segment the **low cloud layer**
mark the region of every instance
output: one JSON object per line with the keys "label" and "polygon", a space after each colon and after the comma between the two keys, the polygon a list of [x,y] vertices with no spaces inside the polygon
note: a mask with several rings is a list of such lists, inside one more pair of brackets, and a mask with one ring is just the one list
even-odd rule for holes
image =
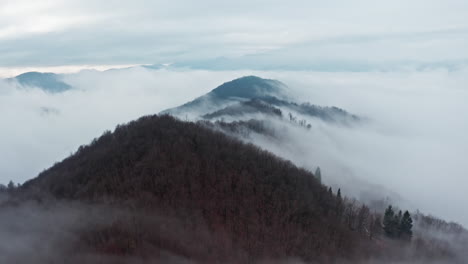
{"label": "low cloud layer", "polygon": [[[153,70],[138,67],[104,72],[88,71],[64,76],[64,80],[76,88],[63,93],[50,94],[34,88],[21,87],[4,81],[0,81],[0,121],[3,125],[0,140],[0,181],[4,183],[11,179],[17,182],[23,182],[76,150],[79,145],[87,143],[106,130],[112,130],[117,124],[124,123],[143,115],[157,113],[162,110],[185,103],[225,82],[241,76],[254,74],[263,77],[277,79],[289,85],[292,94],[305,101],[321,105],[334,105],[368,118],[369,122],[361,126],[346,128],[316,123],[310,132],[293,132],[289,137],[291,149],[271,149],[274,153],[293,159],[299,166],[310,167],[321,166],[325,183],[328,175],[342,173],[345,178],[347,174],[397,192],[414,207],[447,219],[468,224],[468,216],[463,209],[468,197],[464,189],[467,184],[465,158],[468,153],[468,121],[464,116],[468,108],[466,101],[468,94],[466,87],[468,70],[448,71],[444,70],[354,73],[284,72]],[[295,155],[294,151],[299,151],[301,155]]]}
{"label": "low cloud layer", "polygon": [[291,74],[280,78],[296,89],[302,98],[308,98],[315,103],[325,105],[336,105],[362,116],[370,118],[370,122],[359,128],[344,129],[327,126],[319,127],[306,143],[298,136],[299,145],[313,150],[314,157],[332,170],[338,164],[344,165],[353,174],[372,183],[382,185],[401,194],[411,205],[430,213],[468,224],[468,216],[462,209],[468,198],[464,190],[468,183],[466,176],[465,159],[468,153],[468,119],[463,117],[468,108],[465,102],[468,97],[466,70],[452,72],[435,70],[422,72],[358,73],[337,73]]}

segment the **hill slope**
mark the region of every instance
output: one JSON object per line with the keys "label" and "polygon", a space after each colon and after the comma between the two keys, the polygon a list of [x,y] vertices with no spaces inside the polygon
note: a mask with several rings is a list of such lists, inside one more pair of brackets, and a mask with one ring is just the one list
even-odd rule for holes
{"label": "hill slope", "polygon": [[4,221],[0,233],[5,241],[17,241],[22,247],[8,247],[9,243],[0,243],[0,262],[10,263],[179,263],[251,263],[263,260],[301,259],[306,262],[333,263],[343,259],[360,263],[372,258],[388,257],[392,260],[426,260],[426,253],[430,248],[431,258],[438,258],[442,249],[445,257],[456,264],[459,256],[452,252],[450,247],[440,249],[429,244],[407,244],[396,241],[389,241],[382,237],[380,219],[365,206],[334,194],[319,182],[313,174],[258,148],[207,128],[206,121],[202,124],[179,121],[169,116],[148,116],[116,128],[113,133],[107,132],[87,146],[83,146],[74,154],[13,191],[10,199],[0,204],[0,219]]}
{"label": "hill slope", "polygon": [[[140,212],[158,212],[175,217],[180,224],[179,228],[189,234],[197,234],[201,230],[217,241],[216,245],[200,241],[196,246],[178,237],[166,237],[160,233],[149,233],[140,238],[142,242],[135,247],[129,247],[127,241],[134,239],[134,234],[126,229],[124,224],[106,223],[102,229],[84,232],[93,237],[113,226],[113,232],[107,233],[105,240],[79,242],[99,253],[106,252],[111,248],[130,255],[142,252],[155,247],[204,261],[282,257],[298,257],[308,260],[324,260],[342,257],[351,258],[360,247],[368,243],[365,235],[350,230],[339,218],[342,202],[315,179],[314,175],[251,145],[247,145],[197,124],[181,122],[167,116],[146,117],[117,128],[114,133],[106,133],[88,146],[80,148],[75,154],[42,173],[36,178],[24,184],[18,192],[19,197],[44,201],[51,198],[63,201],[80,201],[89,204],[106,204],[120,207],[130,204],[139,212],[137,220],[147,231],[159,229],[158,224],[149,224],[148,215]],[[168,239],[172,241],[170,246],[162,242]],[[210,248],[216,252],[207,252]]]}

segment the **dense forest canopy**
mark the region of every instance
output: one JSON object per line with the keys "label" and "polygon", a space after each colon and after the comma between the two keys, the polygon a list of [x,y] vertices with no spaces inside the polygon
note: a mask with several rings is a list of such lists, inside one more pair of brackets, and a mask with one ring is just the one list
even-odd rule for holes
{"label": "dense forest canopy", "polygon": [[77,262],[84,253],[109,258],[116,256],[146,260],[155,260],[167,255],[203,262],[246,262],[258,260],[298,258],[307,262],[334,263],[341,260],[364,261],[372,259],[393,260],[425,260],[427,251],[443,259],[458,261],[458,255],[448,245],[441,246],[432,240],[426,241],[423,237],[413,238],[410,213],[392,218],[397,234],[389,233],[390,227],[387,217],[354,200],[343,196],[340,190],[334,191],[320,183],[320,168],[313,174],[252,145],[211,129],[206,123],[181,122],[170,116],[147,116],[116,128],[114,132],[107,132],[87,146],[80,147],[77,152],[21,186],[10,186],[5,189],[11,196],[2,206],[5,212],[28,205],[41,210],[56,210],[67,203],[76,215],[88,214],[87,225],[76,228],[68,222],[63,228],[73,236],[54,253],[44,259],[61,259],[68,255]]}

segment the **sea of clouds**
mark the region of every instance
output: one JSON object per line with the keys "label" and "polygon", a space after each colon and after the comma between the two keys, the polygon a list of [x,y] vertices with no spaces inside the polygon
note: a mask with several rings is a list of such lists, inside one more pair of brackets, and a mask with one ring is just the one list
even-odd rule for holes
{"label": "sea of clouds", "polygon": [[[348,127],[316,122],[311,130],[291,130],[287,136],[288,147],[280,147],[261,141],[257,143],[276,154],[292,160],[298,165],[311,169],[320,166],[325,183],[336,184],[336,177],[351,177],[395,191],[407,201],[407,206],[468,225],[468,215],[464,209],[468,196],[465,189],[468,184],[466,161],[468,154],[468,106],[466,102],[468,98],[468,69],[463,68],[452,71],[444,69],[416,70],[409,69],[389,72],[332,72],[290,71],[218,71],[175,69],[164,69],[156,70],[142,67],[103,71],[84,71],[60,76],[74,89],[61,93],[49,93],[35,87],[23,87],[19,84],[0,79],[0,182],[5,184],[10,180],[20,183],[36,176],[40,172],[74,152],[80,145],[88,143],[106,130],[112,130],[117,125],[182,104],[208,92],[224,82],[246,75],[255,75],[279,80],[289,86],[291,95],[299,101],[328,106],[334,105],[365,118],[365,124]],[[351,190],[353,186],[342,186],[343,191]]]}

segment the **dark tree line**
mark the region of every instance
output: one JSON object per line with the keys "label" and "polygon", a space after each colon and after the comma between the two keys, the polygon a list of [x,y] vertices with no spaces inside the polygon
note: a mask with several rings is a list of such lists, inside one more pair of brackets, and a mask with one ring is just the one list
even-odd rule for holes
{"label": "dark tree line", "polygon": [[386,210],[384,215],[383,224],[383,228],[387,237],[397,239],[411,240],[413,234],[412,230],[413,226],[413,221],[409,212],[405,211],[403,214],[401,210],[396,214],[391,204]]}

